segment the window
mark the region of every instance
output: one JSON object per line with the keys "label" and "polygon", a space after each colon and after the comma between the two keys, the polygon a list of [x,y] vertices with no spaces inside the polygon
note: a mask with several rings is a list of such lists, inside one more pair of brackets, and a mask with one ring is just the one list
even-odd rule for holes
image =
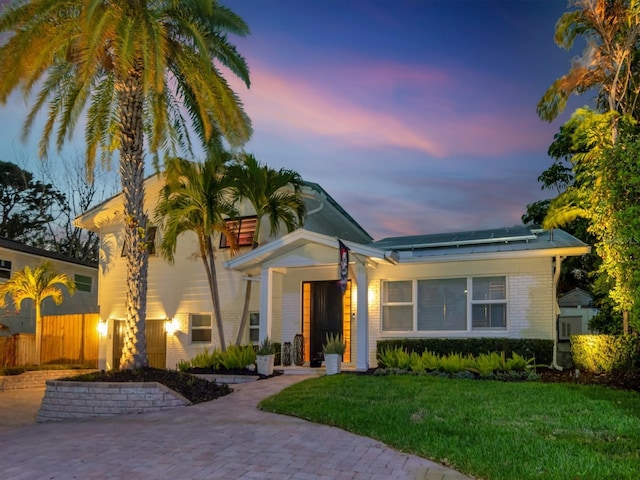
{"label": "window", "polygon": [[7,260],[0,260],[0,278],[4,278],[8,279],[12,276],[11,275],[12,262]]}
{"label": "window", "polygon": [[467,278],[455,278],[453,279],[431,280],[421,280],[417,282],[418,288],[417,329],[421,331],[444,330],[467,330]]}
{"label": "window", "polygon": [[75,284],[78,291],[91,292],[92,288],[92,277],[76,274],[74,277]]}
{"label": "window", "polygon": [[[157,227],[152,226],[147,228],[145,238],[145,242],[147,245],[147,251],[149,255],[156,255],[156,239]],[[121,253],[121,257],[125,257],[125,247],[124,244]]]}
{"label": "window", "polygon": [[190,318],[191,338],[191,343],[211,343],[212,335],[212,319],[210,314],[191,314]]}
{"label": "window", "polygon": [[506,282],[505,277],[482,277],[473,279],[472,314],[472,325],[474,329],[489,328],[506,328]]}
{"label": "window", "polygon": [[391,332],[468,331],[475,329],[507,329],[507,297],[505,276],[484,277],[413,280],[384,282],[382,296],[382,330]]}
{"label": "window", "polygon": [[[227,220],[226,223],[228,229],[231,235],[235,238],[236,244],[238,247],[253,246],[253,239],[256,228],[257,216],[253,216],[251,217],[244,217],[232,220]],[[230,246],[227,236],[223,234],[220,240],[220,248],[229,248]]]}
{"label": "window", "polygon": [[259,312],[253,312],[249,314],[249,340],[251,344],[259,344]]}

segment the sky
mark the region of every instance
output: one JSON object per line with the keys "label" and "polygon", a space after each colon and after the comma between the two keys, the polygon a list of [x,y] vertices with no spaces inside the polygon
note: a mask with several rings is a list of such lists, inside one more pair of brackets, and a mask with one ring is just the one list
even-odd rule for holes
{"label": "sky", "polygon": [[[568,6],[565,0],[221,0],[248,23],[252,35],[243,38],[229,36],[252,70],[250,90],[227,74],[253,123],[254,135],[244,149],[271,167],[297,170],[305,180],[319,184],[376,240],[393,236],[476,230],[520,224],[527,204],[552,195],[541,190],[536,177],[552,163],[546,152],[560,126],[574,109],[589,101],[588,97],[569,102],[568,112],[549,125],[536,116],[536,104],[550,84],[569,69],[571,59],[581,52],[565,52],[553,43],[555,23]],[[21,143],[21,126],[27,111],[23,97],[14,94],[0,110],[0,159],[37,169],[38,129]],[[79,129],[60,158],[51,157],[52,163],[82,150],[83,132]]]}

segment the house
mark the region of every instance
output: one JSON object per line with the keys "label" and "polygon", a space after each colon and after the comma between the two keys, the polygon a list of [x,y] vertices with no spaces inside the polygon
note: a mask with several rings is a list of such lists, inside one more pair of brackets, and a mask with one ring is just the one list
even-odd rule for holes
{"label": "house", "polygon": [[[11,278],[12,272],[22,270],[26,265],[34,269],[45,261],[49,261],[59,273],[64,273],[76,281],[77,292],[72,296],[62,287],[64,298],[62,305],[55,305],[51,298],[45,299],[42,305],[42,316],[90,313],[98,312],[98,270],[96,265],[91,263],[72,259],[56,253],[27,245],[5,238],[0,237],[0,284]],[[8,327],[1,330],[0,335],[7,335],[17,333],[35,333],[35,309],[31,300],[24,300],[19,313],[15,313],[15,307],[8,298],[7,308],[0,310],[0,323]]]}
{"label": "house", "polygon": [[[559,311],[556,299],[556,286],[563,258],[587,253],[590,247],[565,232],[533,230],[524,226],[469,232],[387,238],[376,242],[317,184],[307,183],[303,191],[308,213],[304,227],[286,235],[262,240],[260,247],[252,250],[249,245],[233,258],[218,238],[217,264],[225,338],[234,339],[238,329],[246,281],[256,282],[250,304],[250,325],[243,335],[247,343],[268,337],[277,342],[291,342],[298,333],[303,335],[305,361],[311,361],[321,350],[326,333],[342,333],[348,346],[343,361],[361,371],[376,365],[376,341],[387,338],[462,337],[557,338],[556,322]],[[197,254],[196,237],[187,234],[179,240],[174,266],[153,253],[149,263],[147,313],[147,338],[151,364],[173,368],[180,360],[190,358],[206,347],[216,347],[216,331],[212,323],[212,307],[204,271]],[[108,333],[101,347],[102,365],[110,369],[119,356],[124,303],[125,266],[122,260],[122,200],[119,195],[78,217],[77,225],[99,232],[102,244],[99,286],[100,313]],[[162,185],[158,176],[146,179],[146,210],[152,212]],[[238,238],[255,228],[255,214],[245,205]],[[342,259],[346,278],[344,295],[340,286],[339,266]],[[348,259],[339,255],[339,239],[348,249]]]}

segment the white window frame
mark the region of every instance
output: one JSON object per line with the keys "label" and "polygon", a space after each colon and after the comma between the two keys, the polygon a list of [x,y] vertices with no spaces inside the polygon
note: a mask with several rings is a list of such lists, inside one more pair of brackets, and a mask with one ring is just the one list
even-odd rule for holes
{"label": "white window frame", "polygon": [[[380,298],[380,321],[379,328],[381,334],[393,334],[402,335],[411,334],[416,336],[437,334],[441,336],[448,335],[457,335],[474,332],[507,332],[509,328],[509,307],[508,275],[504,274],[495,274],[491,275],[484,275],[443,277],[408,279],[389,279],[381,281]],[[467,308],[466,329],[462,330],[418,330],[418,281],[423,280],[444,280],[450,278],[466,278],[467,288]],[[485,327],[473,328],[473,306],[480,304],[505,304],[506,322],[505,327]],[[482,278],[491,278],[494,277],[504,277],[505,298],[497,300],[473,300],[473,279]],[[385,330],[384,325],[385,321],[384,316],[385,307],[402,306],[408,306],[412,306],[413,314],[413,326],[412,330]],[[411,302],[384,302],[386,285],[395,282],[403,282],[406,281],[412,281],[412,297]]]}
{"label": "white window frame", "polygon": [[[193,345],[211,345],[213,340],[213,317],[212,313],[208,312],[204,312],[200,313],[189,313],[189,343]],[[210,337],[208,341],[193,341],[193,334],[194,330],[203,331],[208,329]],[[208,316],[210,322],[208,326],[193,326],[193,320],[195,316]]]}
{"label": "white window frame", "polygon": [[[417,317],[416,313],[417,309],[417,304],[415,300],[417,297],[417,281],[413,280],[407,280],[404,279],[400,280],[388,280],[383,282],[381,293],[381,302],[380,317],[381,315],[380,328],[382,332],[415,332],[416,330]],[[411,306],[413,313],[413,321],[412,330],[383,330],[384,320],[384,315],[385,307],[402,307]],[[386,294],[385,288],[387,283],[409,282],[407,281],[412,281],[411,296],[411,301],[405,302],[385,302]]]}

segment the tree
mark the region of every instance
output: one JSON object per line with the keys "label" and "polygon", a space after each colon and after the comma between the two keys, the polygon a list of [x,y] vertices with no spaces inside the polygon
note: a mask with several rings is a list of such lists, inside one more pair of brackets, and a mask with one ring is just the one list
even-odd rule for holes
{"label": "tree", "polygon": [[229,178],[226,174],[226,164],[230,157],[226,152],[221,151],[216,155],[211,155],[202,163],[191,162],[180,158],[174,158],[167,162],[165,173],[166,184],[162,191],[155,213],[155,220],[162,232],[161,253],[170,263],[174,263],[178,237],[187,232],[193,232],[198,237],[199,254],[205,269],[209,286],[221,349],[226,351],[226,346],[217,280],[213,239],[216,232],[226,235],[233,249],[235,245],[234,238],[227,229],[226,219],[236,216],[231,194]]}
{"label": "tree", "polygon": [[47,235],[47,225],[54,221],[52,206],[66,202],[66,196],[56,189],[52,184],[34,180],[32,173],[24,170],[14,163],[0,161],[0,237],[6,237],[32,246],[41,247],[45,246]]}
{"label": "tree", "polygon": [[22,302],[27,299],[33,300],[35,309],[36,327],[36,359],[38,365],[41,361],[42,329],[41,304],[44,299],[51,297],[56,305],[60,305],[64,299],[63,292],[57,285],[63,285],[72,296],[75,291],[75,282],[65,274],[58,273],[50,262],[45,262],[32,270],[29,266],[25,266],[23,270],[14,272],[9,280],[0,285],[0,307],[5,309],[7,296],[11,297],[17,313],[21,308]]}
{"label": "tree", "polygon": [[637,202],[634,172],[629,167],[625,152],[635,151],[636,119],[639,113],[637,101],[640,90],[640,79],[638,70],[640,26],[640,0],[575,0],[571,2],[573,9],[563,14],[556,26],[556,44],[569,49],[579,35],[588,42],[584,53],[572,66],[568,73],[557,80],[547,91],[538,104],[538,114],[543,120],[551,121],[563,110],[570,95],[595,89],[597,93],[596,111],[585,108],[577,110],[566,124],[565,139],[568,143],[575,182],[550,203],[544,226],[550,228],[567,224],[581,216],[589,221],[588,231],[596,238],[595,249],[602,261],[599,272],[608,276],[612,287],[610,294],[617,310],[623,312],[624,330],[627,334],[629,321],[628,313],[640,310],[640,291],[634,287],[636,281],[632,272],[640,270],[640,266],[629,239],[640,237],[640,225],[634,222],[623,200]]}
{"label": "tree", "polygon": [[222,75],[218,65],[225,66],[249,87],[249,72],[245,60],[228,40],[227,33],[246,35],[250,30],[241,18],[214,0],[171,0],[152,2],[140,0],[33,0],[14,3],[0,14],[0,33],[10,32],[0,49],[0,102],[5,103],[9,95],[18,88],[28,97],[34,86],[40,88],[24,126],[25,137],[46,104],[46,120],[40,141],[40,156],[46,157],[52,134],[59,150],[71,134],[82,115],[86,115],[85,139],[88,170],[92,173],[98,150],[103,164],[108,164],[114,151],[118,150],[125,224],[124,245],[127,269],[126,331],[120,368],[135,368],[147,365],[145,330],[148,254],[145,245],[147,218],[144,208],[144,147],[152,154],[157,168],[161,152],[175,152],[181,146],[190,151],[189,133],[183,111],[187,114],[202,144],[208,147],[218,142],[221,134],[231,146],[241,146],[251,135],[251,126],[240,101]]}
{"label": "tree", "polygon": [[637,107],[637,101],[640,85],[636,64],[638,57],[637,45],[640,34],[640,0],[570,0],[569,4],[574,8],[563,14],[556,24],[555,41],[559,47],[569,50],[573,47],[575,39],[580,36],[586,40],[586,47],[581,57],[574,60],[568,73],[556,80],[549,88],[538,103],[537,112],[542,120],[551,121],[563,111],[570,95],[583,93],[596,88],[599,109],[603,111],[614,111],[624,114],[632,114]]}
{"label": "tree", "polygon": [[[271,236],[276,235],[284,225],[288,233],[303,225],[306,210],[301,193],[303,182],[300,176],[297,172],[285,169],[275,170],[265,165],[261,165],[252,154],[242,154],[237,162],[229,167],[228,174],[231,178],[235,201],[247,199],[256,212],[256,227],[254,232],[252,249],[258,248],[261,236],[261,227],[263,220],[268,219]],[[236,340],[237,346],[241,343],[247,322],[252,283],[249,279],[246,283],[244,304],[241,321]]]}

